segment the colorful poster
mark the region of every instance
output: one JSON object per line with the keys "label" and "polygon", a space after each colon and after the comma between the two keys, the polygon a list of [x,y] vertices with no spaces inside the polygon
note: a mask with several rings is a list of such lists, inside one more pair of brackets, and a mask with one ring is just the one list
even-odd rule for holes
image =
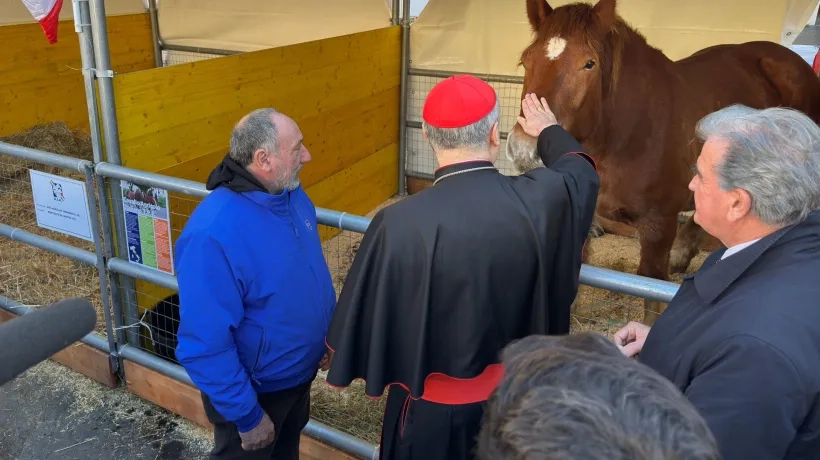
{"label": "colorful poster", "polygon": [[134,184],[127,181],[121,181],[122,198],[128,249],[128,257],[130,262],[141,265],[173,275],[174,273],[172,249],[170,239],[171,234],[167,190]]}
{"label": "colorful poster", "polygon": [[89,241],[93,241],[91,222],[86,191],[85,182],[80,181],[31,169],[29,169],[32,194],[38,226]]}

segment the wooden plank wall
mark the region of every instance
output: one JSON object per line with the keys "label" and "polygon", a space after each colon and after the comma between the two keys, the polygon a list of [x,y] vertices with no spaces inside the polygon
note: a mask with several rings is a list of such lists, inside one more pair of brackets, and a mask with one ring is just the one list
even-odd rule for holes
{"label": "wooden plank wall", "polygon": [[[227,152],[232,127],[243,116],[256,108],[273,107],[294,119],[299,125],[313,158],[300,173],[303,185],[316,206],[358,214],[365,214],[395,193],[398,186],[398,161],[401,48],[401,28],[396,26],[310,42],[121,75],[113,78],[123,164],[132,168],[203,182]],[[199,200],[171,194],[172,238],[175,242],[189,215]],[[140,306],[145,309],[172,292],[138,280],[137,287]],[[323,239],[331,237],[333,232],[323,231]]]}
{"label": "wooden plank wall", "polygon": [[[72,129],[89,130],[89,125],[83,78],[78,36],[74,30],[73,20],[60,21],[57,44],[49,45],[38,23],[4,26],[0,27],[0,83],[0,137],[23,131],[42,123],[63,121]],[[116,72],[123,73],[154,68],[154,56],[149,15],[146,13],[107,17],[112,67]]]}

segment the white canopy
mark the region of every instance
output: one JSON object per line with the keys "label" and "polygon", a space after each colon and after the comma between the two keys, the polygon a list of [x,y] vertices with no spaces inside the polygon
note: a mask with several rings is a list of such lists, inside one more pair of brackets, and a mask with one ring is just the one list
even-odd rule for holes
{"label": "white canopy", "polygon": [[[804,28],[818,4],[817,0],[618,0],[616,9],[622,17],[646,36],[650,44],[659,48],[672,59],[682,58],[701,48],[718,43],[734,43],[757,40],[766,40],[789,45]],[[523,69],[517,67],[518,56],[531,39],[531,30],[526,16],[526,0],[430,0],[413,25],[411,36],[411,56],[413,68],[511,75],[523,75]],[[548,0],[551,6],[556,7],[579,0]],[[582,0],[593,4],[597,0]]]}

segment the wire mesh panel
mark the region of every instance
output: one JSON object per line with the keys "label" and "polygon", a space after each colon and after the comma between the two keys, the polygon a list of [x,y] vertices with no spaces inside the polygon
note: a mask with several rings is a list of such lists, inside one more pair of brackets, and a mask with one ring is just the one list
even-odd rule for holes
{"label": "wire mesh panel", "polygon": [[[119,191],[113,198],[120,201],[124,215],[116,217],[125,221],[127,243],[127,254],[119,254],[121,258],[157,274],[170,277],[174,275],[174,243],[179,237],[188,219],[202,199],[135,182],[110,179],[116,184]],[[178,365],[175,353],[180,318],[178,292],[162,285],[142,280],[136,280],[133,291],[124,286],[120,288],[122,297],[136,299],[136,304],[124,309],[124,317],[120,329],[127,330],[138,337],[138,342],[132,345]]]}
{"label": "wire mesh panel", "polygon": [[[71,207],[77,206],[80,210],[73,217],[78,223],[78,228],[85,226],[85,237],[92,239],[92,231],[84,210],[88,209],[85,197],[74,193],[84,186],[87,194],[96,194],[95,187],[87,185],[84,173],[59,168],[0,154],[0,223],[12,227],[93,253],[96,249],[93,241],[52,229],[47,216],[65,212],[67,196],[72,200]],[[95,331],[105,337],[105,317],[98,271],[96,267],[4,237],[0,237],[0,295],[30,307],[44,306],[69,297],[82,297],[90,300],[97,311],[98,318]],[[0,139],[4,143],[48,151],[66,156],[87,160],[92,160],[91,144],[87,134],[70,130],[63,122],[37,126],[29,130]],[[77,181],[72,190],[63,190],[62,178]],[[36,203],[32,187],[32,176],[38,191]],[[39,208],[40,216],[44,221],[39,222],[35,206]],[[88,211],[96,214],[96,208]]]}
{"label": "wire mesh panel", "polygon": [[222,55],[188,51],[167,50],[162,50],[162,59],[163,67],[179,64],[181,64],[193,62],[221,57]]}
{"label": "wire mesh panel", "polygon": [[[131,329],[137,331],[139,340],[137,344],[130,344],[174,364],[179,364],[175,351],[178,343],[177,336],[180,322],[179,305],[179,298],[177,293],[169,290],[167,295],[162,295],[166,292],[149,285],[143,281],[138,281],[134,293],[138,300],[139,308],[135,310],[126,310],[124,322],[120,329]],[[122,295],[125,296],[125,287],[121,287]]]}
{"label": "wire mesh panel", "polygon": [[[411,75],[408,78],[407,120],[409,124],[407,131],[407,158],[406,169],[408,173],[413,174],[432,175],[437,166],[434,153],[428,142],[423,138],[421,129],[419,125],[422,121],[422,111],[425,100],[432,87],[444,78],[434,77]],[[515,126],[520,107],[520,98],[523,85],[519,84],[488,81],[498,94],[501,110],[499,128],[503,137]],[[508,175],[518,175],[512,164],[503,153],[506,141],[502,138],[501,153],[496,164],[500,171]]]}

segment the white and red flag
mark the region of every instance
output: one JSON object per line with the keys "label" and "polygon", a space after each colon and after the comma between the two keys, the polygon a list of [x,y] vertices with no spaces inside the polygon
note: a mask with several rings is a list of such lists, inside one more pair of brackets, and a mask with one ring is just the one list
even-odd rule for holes
{"label": "white and red flag", "polygon": [[39,22],[50,44],[53,44],[57,42],[58,25],[60,12],[63,4],[63,0],[22,0],[35,19]]}

